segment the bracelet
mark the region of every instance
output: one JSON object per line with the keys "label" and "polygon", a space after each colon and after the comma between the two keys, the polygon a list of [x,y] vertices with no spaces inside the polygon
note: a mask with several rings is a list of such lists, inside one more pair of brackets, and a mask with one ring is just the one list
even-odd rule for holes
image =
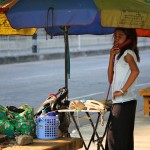
{"label": "bracelet", "polygon": [[119,90],[123,95],[124,93],[122,90]]}

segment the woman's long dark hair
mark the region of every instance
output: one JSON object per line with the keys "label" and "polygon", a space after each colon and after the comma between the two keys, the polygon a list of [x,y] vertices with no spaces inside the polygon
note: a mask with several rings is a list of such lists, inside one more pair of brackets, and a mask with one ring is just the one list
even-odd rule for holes
{"label": "woman's long dark hair", "polygon": [[138,51],[137,44],[137,34],[135,29],[125,28],[116,28],[114,33],[114,35],[116,31],[119,30],[120,30],[126,35],[127,39],[126,40],[130,39],[131,41],[131,43],[123,49],[121,50],[117,58],[118,60],[120,58],[127,49],[129,49],[135,52],[137,59],[138,62],[140,62],[139,49]]}

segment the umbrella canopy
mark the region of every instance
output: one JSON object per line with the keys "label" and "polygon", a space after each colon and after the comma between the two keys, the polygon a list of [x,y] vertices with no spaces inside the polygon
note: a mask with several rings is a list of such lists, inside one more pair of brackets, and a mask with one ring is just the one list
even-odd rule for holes
{"label": "umbrella canopy", "polygon": [[135,28],[150,29],[150,1],[148,0],[109,0],[94,0],[97,6],[101,11],[101,22],[102,26],[107,27],[118,27],[131,28]]}
{"label": "umbrella canopy", "polygon": [[[92,23],[97,14],[99,9],[101,13],[100,20],[100,24],[104,27],[116,27],[135,28],[150,29],[150,1],[142,0],[113,0],[81,0],[83,1],[77,0],[76,1],[70,0],[62,0],[64,1],[56,0],[29,0],[20,0],[16,4],[13,8],[8,11],[7,16],[13,28],[17,29],[22,28],[26,28],[33,27],[38,28],[43,27],[66,26],[83,25],[87,25]],[[11,0],[14,1],[18,1],[18,0]]]}
{"label": "umbrella canopy", "polygon": [[[100,23],[100,11],[96,16],[94,20],[91,24],[87,25],[83,25],[69,26],[68,33],[70,35],[79,35],[88,34],[99,35],[112,34],[114,32],[114,28],[102,27]],[[54,35],[55,36],[60,35],[64,35],[64,30],[63,30],[59,27],[47,27],[49,28],[45,28],[46,32],[50,35]]]}
{"label": "umbrella canopy", "polygon": [[36,30],[36,28],[32,28],[20,29],[16,29],[12,28],[9,22],[6,17],[5,13],[3,12],[5,12],[18,2],[18,0],[5,0],[1,2],[0,5],[0,35],[31,35],[35,34]]}
{"label": "umbrella canopy", "polygon": [[18,0],[20,1],[7,12],[7,16],[13,28],[19,29],[20,28],[26,28],[33,27],[38,28],[56,26],[60,26],[79,25],[86,25],[92,23],[98,11],[98,10],[93,0],[81,0],[83,1],[77,0],[49,0],[22,0]]}
{"label": "umbrella canopy", "polygon": [[137,35],[140,37],[150,37],[150,30],[147,29],[143,30],[145,29],[136,29]]}
{"label": "umbrella canopy", "polygon": [[5,8],[9,9],[10,8],[18,2],[18,0],[0,0],[0,8],[4,8],[5,10]]}
{"label": "umbrella canopy", "polygon": [[30,35],[28,36],[35,34],[35,33],[37,29],[35,28],[30,28],[20,29],[16,29],[12,28],[8,20],[7,19],[5,14],[3,13],[1,13],[0,16],[0,35]]}

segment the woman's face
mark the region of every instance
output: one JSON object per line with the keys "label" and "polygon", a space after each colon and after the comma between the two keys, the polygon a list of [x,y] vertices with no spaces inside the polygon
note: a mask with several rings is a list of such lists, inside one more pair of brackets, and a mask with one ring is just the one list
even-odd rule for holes
{"label": "woman's face", "polygon": [[125,42],[127,37],[123,32],[124,31],[118,30],[116,30],[114,34],[114,46],[117,47],[121,44]]}

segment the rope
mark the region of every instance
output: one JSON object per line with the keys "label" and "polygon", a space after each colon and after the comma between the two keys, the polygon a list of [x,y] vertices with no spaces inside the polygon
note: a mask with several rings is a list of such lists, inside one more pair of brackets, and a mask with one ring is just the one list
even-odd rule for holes
{"label": "rope", "polygon": [[109,92],[110,93],[111,84],[109,84],[109,87],[107,93],[105,105],[106,104],[108,103]]}

